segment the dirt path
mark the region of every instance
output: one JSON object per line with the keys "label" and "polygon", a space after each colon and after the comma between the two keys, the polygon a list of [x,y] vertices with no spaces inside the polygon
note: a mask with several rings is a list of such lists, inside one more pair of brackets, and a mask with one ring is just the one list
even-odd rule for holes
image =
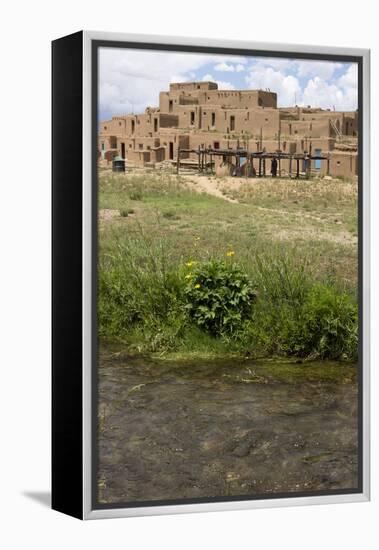
{"label": "dirt path", "polygon": [[220,198],[228,202],[237,204],[240,202],[234,199],[233,199],[222,193],[223,192],[219,189],[217,180],[203,176],[198,176],[195,181],[192,176],[188,177],[184,176],[191,189],[196,191],[200,193],[204,192],[210,195],[215,197]]}

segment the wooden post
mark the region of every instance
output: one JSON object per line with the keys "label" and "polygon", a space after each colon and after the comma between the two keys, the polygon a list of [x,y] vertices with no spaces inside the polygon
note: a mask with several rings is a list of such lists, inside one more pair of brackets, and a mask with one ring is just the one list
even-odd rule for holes
{"label": "wooden post", "polygon": [[281,159],[280,154],[279,152],[278,161],[278,169],[279,177],[281,177]]}
{"label": "wooden post", "polygon": [[262,174],[262,159],[263,158],[259,157],[259,170],[258,174],[260,178]]}
{"label": "wooden post", "polygon": [[309,178],[311,174],[311,159],[309,154],[307,161],[306,162],[306,177]]}
{"label": "wooden post", "polygon": [[299,178],[299,168],[300,170],[299,165],[299,160],[298,158],[296,159],[297,165],[296,178]]}
{"label": "wooden post", "polygon": [[179,174],[180,160],[180,147],[178,147],[177,154],[177,174]]}
{"label": "wooden post", "polygon": [[210,153],[210,164],[211,174],[213,174],[213,169],[212,160],[213,156],[212,158],[212,153]]}
{"label": "wooden post", "polygon": [[248,169],[250,173],[250,167],[249,150],[249,141],[250,140],[246,139],[246,155],[245,172],[245,176],[247,179],[248,175]]}
{"label": "wooden post", "polygon": [[292,156],[290,156],[289,161],[289,175],[291,179],[292,176]]}
{"label": "wooden post", "polygon": [[200,150],[200,144],[198,147],[198,170],[199,174],[201,170],[201,165]]}
{"label": "wooden post", "polygon": [[266,177],[266,160],[267,159],[263,158],[263,177]]}

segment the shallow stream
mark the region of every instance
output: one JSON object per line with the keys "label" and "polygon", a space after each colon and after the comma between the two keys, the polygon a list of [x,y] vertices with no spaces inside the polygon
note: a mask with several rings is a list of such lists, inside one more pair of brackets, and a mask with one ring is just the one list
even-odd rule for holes
{"label": "shallow stream", "polygon": [[119,350],[102,349],[99,360],[99,450],[98,497],[100,503],[109,503],[213,497],[351,489],[357,487],[357,367],[351,364],[330,362],[287,363],[278,361],[229,360],[163,361],[130,356]]}

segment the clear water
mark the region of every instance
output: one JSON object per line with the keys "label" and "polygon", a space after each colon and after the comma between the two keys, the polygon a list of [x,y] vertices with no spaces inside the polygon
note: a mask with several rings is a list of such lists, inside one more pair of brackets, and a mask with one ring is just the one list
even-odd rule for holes
{"label": "clear water", "polygon": [[131,357],[119,350],[102,350],[99,361],[99,452],[98,501],[108,503],[212,497],[324,491],[357,488],[357,366],[352,364],[329,362],[309,362],[301,364],[276,361],[231,360],[174,362],[149,360],[139,357]]}

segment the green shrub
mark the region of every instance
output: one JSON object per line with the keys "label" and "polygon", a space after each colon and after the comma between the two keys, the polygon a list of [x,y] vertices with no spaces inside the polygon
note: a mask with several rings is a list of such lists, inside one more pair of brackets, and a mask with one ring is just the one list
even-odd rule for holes
{"label": "green shrub", "polygon": [[129,215],[134,213],[134,209],[130,208],[123,208],[125,209],[120,209],[119,212],[121,217],[128,217]]}
{"label": "green shrub", "polygon": [[347,359],[356,359],[358,350],[358,312],[356,303],[347,294],[338,292],[331,286],[319,283],[314,285],[310,291],[298,317],[293,319],[284,328],[282,337],[283,341],[283,348],[287,353],[299,356],[305,356],[334,359],[342,358]]}
{"label": "green shrub", "polygon": [[141,190],[136,189],[129,192],[129,197],[131,200],[140,201],[142,200],[143,196],[143,194]]}
{"label": "green shrub", "polygon": [[[191,319],[201,328],[215,335],[224,335],[231,336],[241,329],[241,324],[251,317],[255,295],[253,285],[247,276],[237,264],[226,261],[212,260],[199,265],[191,272],[187,274],[187,283],[185,289],[186,309]],[[192,262],[188,263],[189,268]]]}
{"label": "green shrub", "polygon": [[251,319],[244,326],[240,337],[241,345],[250,355],[286,355],[310,358],[343,359],[355,360],[358,352],[358,310],[356,299],[341,288],[332,280],[316,282],[312,267],[305,259],[301,262],[294,260],[295,256],[277,254],[273,255],[257,256],[254,269],[254,280],[257,284],[258,294]]}
{"label": "green shrub", "polygon": [[176,214],[176,212],[172,210],[168,210],[168,211],[163,212],[162,217],[163,215],[163,218],[175,220],[180,220],[181,218],[180,216]]}

